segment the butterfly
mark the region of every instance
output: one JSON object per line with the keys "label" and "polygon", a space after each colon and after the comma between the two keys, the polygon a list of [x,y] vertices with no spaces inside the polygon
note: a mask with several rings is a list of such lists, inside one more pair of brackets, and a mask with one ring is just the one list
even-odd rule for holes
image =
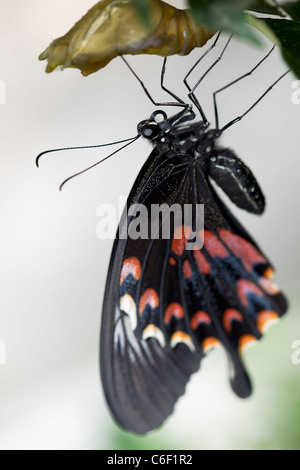
{"label": "butterfly", "polygon": [[[184,394],[186,385],[192,374],[198,371],[202,360],[214,346],[221,345],[228,357],[230,387],[241,399],[251,395],[251,383],[243,362],[242,353],[245,346],[260,339],[268,326],[279,319],[287,310],[287,300],[273,280],[273,267],[261,249],[227,207],[216,190],[215,184],[240,208],[261,216],[265,207],[265,198],[252,172],[232,150],[221,146],[218,141],[224,130],[241,118],[232,120],[220,129],[217,118],[215,129],[209,125],[201,108],[192,91],[190,97],[199,110],[203,120],[198,121],[190,104],[169,117],[163,110],[155,110],[147,120],[138,123],[138,134],[152,143],[154,148],[135,180],[122,216],[111,254],[103,304],[100,344],[100,368],[104,393],[111,412],[117,423],[126,430],[139,434],[144,434],[161,426],[173,410],[178,398]],[[203,223],[198,225],[199,207],[204,207]],[[162,208],[153,222],[152,208]],[[172,217],[174,207],[179,210],[179,217]],[[188,217],[183,216],[187,206]]]}
{"label": "butterfly", "polygon": [[[229,364],[229,381],[234,392],[242,399],[251,395],[251,383],[243,363],[242,352],[245,346],[260,339],[269,324],[279,319],[287,311],[287,300],[273,281],[273,267],[263,252],[226,206],[214,185],[219,186],[235,205],[253,214],[261,215],[265,207],[265,198],[252,172],[232,150],[221,146],[219,140],[223,132],[245,116],[273,87],[286,73],[277,79],[256,102],[241,115],[220,128],[215,95],[250,74],[268,57],[269,53],[249,72],[214,93],[215,115],[215,127],[211,127],[194,92],[207,71],[191,89],[186,80],[190,73],[217,43],[219,34],[214,42],[199,59],[184,79],[192,104],[187,104],[164,86],[165,58],[161,78],[161,88],[176,99],[176,103],[160,103],[182,107],[180,111],[169,117],[161,108],[153,112],[150,117],[138,124],[138,136],[117,142],[124,143],[122,149],[142,136],[152,143],[154,148],[135,180],[122,216],[112,251],[104,295],[100,341],[100,365],[103,388],[107,403],[116,422],[126,430],[139,434],[144,434],[161,426],[171,414],[178,399],[184,394],[186,385],[192,374],[198,371],[202,360],[214,346],[221,345],[227,355]],[[59,188],[72,178],[92,168],[113,154],[65,180]],[[221,53],[208,71],[219,62],[229,42],[230,37]],[[157,105],[141,81],[129,66],[152,102]],[[46,150],[37,156],[37,165],[42,154],[65,149]],[[197,121],[193,106],[200,112],[201,120]]]}
{"label": "butterfly", "polygon": [[72,67],[80,69],[83,75],[89,75],[104,67],[115,57],[127,54],[156,54],[164,57],[175,54],[186,55],[195,48],[204,45],[215,33],[199,25],[195,22],[187,9],[179,9],[159,0],[148,0],[146,4],[148,11],[148,23],[143,21],[135,4],[134,0],[101,0],[90,9],[73,27],[70,31],[63,36],[54,40],[45,51],[40,54],[39,60],[48,60],[46,72],[50,72],[59,66],[63,68]]}

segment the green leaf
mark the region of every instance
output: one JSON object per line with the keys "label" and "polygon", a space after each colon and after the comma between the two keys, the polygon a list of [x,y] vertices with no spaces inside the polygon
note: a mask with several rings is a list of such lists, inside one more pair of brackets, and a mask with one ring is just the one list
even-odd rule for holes
{"label": "green leaf", "polygon": [[280,41],[282,53],[286,61],[300,79],[300,23],[295,21],[283,20],[279,20],[268,18],[265,21],[269,27]]}
{"label": "green leaf", "polygon": [[284,4],[280,6],[289,14],[292,19],[296,21],[300,21],[300,1],[296,1],[298,2],[290,2],[284,3]]}
{"label": "green leaf", "polygon": [[261,32],[269,39],[275,44],[280,47],[280,43],[278,39],[271,29],[264,20],[257,17],[251,14],[247,13],[245,13],[244,17],[248,24],[249,24],[254,27]]}
{"label": "green leaf", "polygon": [[229,0],[225,2],[224,0],[188,0],[191,8],[191,14],[197,23],[205,26],[210,29],[227,31],[236,35],[244,38],[256,44],[260,44],[260,41],[255,33],[243,19],[243,12],[252,4],[251,0]]}
{"label": "green leaf", "polygon": [[258,1],[252,1],[249,10],[257,12],[264,14],[269,14],[273,15],[282,16],[282,15],[276,6],[272,6],[268,1],[260,0],[256,0]]}
{"label": "green leaf", "polygon": [[246,16],[247,21],[265,34],[271,40],[280,47],[283,57],[289,66],[300,79],[300,23],[295,21],[284,19],[276,19],[268,18],[260,19],[250,15]]}

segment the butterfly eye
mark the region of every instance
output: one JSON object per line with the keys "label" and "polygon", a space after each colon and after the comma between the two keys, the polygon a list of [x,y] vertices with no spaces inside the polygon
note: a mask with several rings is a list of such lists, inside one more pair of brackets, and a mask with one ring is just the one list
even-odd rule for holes
{"label": "butterfly eye", "polygon": [[138,133],[144,137],[149,140],[153,140],[160,136],[162,133],[162,128],[161,124],[168,119],[167,115],[164,111],[160,110],[156,110],[158,111],[153,112],[148,120],[141,121],[138,125]]}
{"label": "butterfly eye", "polygon": [[153,121],[157,123],[163,122],[163,121],[167,120],[167,115],[164,111],[160,110],[157,110],[152,113],[150,117],[150,121]]}
{"label": "butterfly eye", "polygon": [[140,131],[141,135],[147,139],[152,140],[157,138],[160,134],[161,130],[159,124],[152,122],[148,122],[141,126]]}

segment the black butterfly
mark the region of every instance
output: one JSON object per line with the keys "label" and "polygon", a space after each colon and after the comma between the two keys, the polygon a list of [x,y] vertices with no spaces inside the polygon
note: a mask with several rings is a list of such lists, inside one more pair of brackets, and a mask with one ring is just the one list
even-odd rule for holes
{"label": "black butterfly", "polygon": [[[266,325],[282,316],[287,308],[286,300],[272,280],[272,267],[257,245],[220,199],[211,183],[213,179],[237,206],[259,216],[265,208],[264,197],[256,180],[249,168],[231,150],[218,146],[218,140],[222,132],[230,123],[220,130],[209,128],[207,121],[194,122],[195,115],[189,105],[170,118],[160,109],[138,125],[138,133],[152,142],[154,149],[138,175],[127,201],[128,212],[124,211],[112,252],[108,273],[102,316],[100,356],[102,382],[107,401],[113,415],[120,426],[141,435],[160,426],[171,413],[177,400],[183,393],[190,376],[199,369],[200,362],[210,348],[221,343],[227,354],[230,366],[230,382],[233,390],[239,397],[247,397],[251,392],[251,385],[242,361],[241,352],[245,345],[261,337]],[[171,208],[175,205],[183,210],[187,204],[196,215],[197,204],[204,204],[204,226],[202,230],[195,229],[195,218],[190,226],[177,219],[167,239],[160,236],[170,221]],[[152,237],[136,238],[137,227],[140,223],[140,207],[147,210],[143,222],[150,227],[152,206],[164,204],[169,208],[156,223],[156,231]]]}
{"label": "black butterfly", "polygon": [[[107,401],[113,415],[121,427],[142,435],[160,426],[171,413],[177,400],[183,393],[190,376],[199,369],[201,359],[215,344],[222,344],[227,354],[230,366],[230,384],[239,397],[247,397],[251,392],[251,386],[241,358],[241,351],[246,344],[260,338],[267,324],[283,315],[287,308],[286,300],[272,280],[273,269],[260,249],[218,196],[212,184],[212,179],[238,207],[259,215],[264,211],[265,201],[259,186],[251,171],[231,150],[220,147],[217,142],[223,131],[245,116],[285,74],[280,77],[246,112],[219,129],[216,101],[216,94],[251,73],[268,57],[269,53],[251,71],[214,93],[216,126],[211,128],[194,92],[206,73],[191,90],[186,80],[194,66],[186,76],[184,82],[189,90],[189,97],[200,113],[202,120],[194,123],[195,114],[191,107],[163,86],[165,59],[162,74],[161,87],[176,99],[176,103],[162,103],[182,107],[181,111],[170,117],[162,110],[155,111],[149,118],[138,125],[138,136],[124,140],[123,148],[141,136],[153,142],[154,149],[138,175],[128,199],[114,244],[109,267],[102,314],[100,359],[102,382]],[[204,205],[204,219],[202,228],[198,223],[200,205]],[[155,220],[152,216],[154,207],[162,209]],[[70,179],[97,165],[99,162],[64,181],[61,187]],[[219,34],[214,43],[200,58],[195,65],[215,46]],[[208,71],[219,61],[228,44],[229,39],[221,54]],[[139,80],[149,98],[156,104],[141,81]],[[49,150],[37,156],[37,163],[42,155],[55,150]],[[175,206],[181,216],[173,215]]]}

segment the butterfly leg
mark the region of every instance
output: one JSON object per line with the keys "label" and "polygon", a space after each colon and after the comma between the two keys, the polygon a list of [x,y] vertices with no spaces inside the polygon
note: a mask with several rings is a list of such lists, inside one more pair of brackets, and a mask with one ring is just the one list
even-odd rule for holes
{"label": "butterfly leg", "polygon": [[218,130],[219,128],[219,120],[216,95],[238,82],[250,75],[268,58],[276,46],[274,45],[268,53],[248,72],[240,76],[236,79],[227,84],[213,93],[214,110],[215,114],[215,126]]}
{"label": "butterfly leg", "polygon": [[161,88],[167,93],[180,103],[184,104],[184,101],[167,88],[165,87],[164,82],[165,73],[166,69],[167,57],[165,57],[163,61],[163,64],[161,72]]}
{"label": "butterfly leg", "polygon": [[148,90],[145,85],[133,69],[128,62],[123,56],[120,56],[131,72],[135,77],[138,81],[142,87],[145,93],[152,103],[156,106],[177,106],[185,108],[189,108],[191,106],[186,103],[185,103],[178,97],[165,87],[164,88],[163,81],[165,73],[166,63],[166,57],[164,60],[161,75],[161,85],[162,89],[171,95],[176,101],[177,102],[156,102],[153,98]]}
{"label": "butterfly leg", "polygon": [[200,62],[216,45],[218,40],[221,33],[218,34],[214,42],[200,58],[196,62],[186,75],[183,81],[189,91],[188,96],[199,111],[204,122],[209,123],[202,108],[194,93],[196,89],[210,71],[221,59],[230,41],[232,36],[230,36],[225,45],[221,53],[218,57],[213,63],[200,78],[192,88],[188,85],[187,79],[191,73]]}

